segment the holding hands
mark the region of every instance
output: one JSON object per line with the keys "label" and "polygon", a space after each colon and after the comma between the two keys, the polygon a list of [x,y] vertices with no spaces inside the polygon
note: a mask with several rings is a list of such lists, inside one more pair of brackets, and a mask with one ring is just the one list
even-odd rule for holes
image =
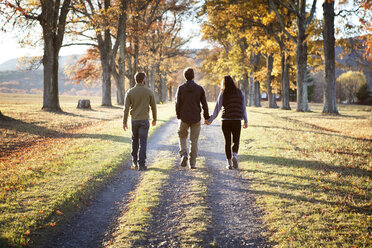
{"label": "holding hands", "polygon": [[205,120],[204,124],[206,125],[210,125],[212,123],[210,121],[206,120]]}

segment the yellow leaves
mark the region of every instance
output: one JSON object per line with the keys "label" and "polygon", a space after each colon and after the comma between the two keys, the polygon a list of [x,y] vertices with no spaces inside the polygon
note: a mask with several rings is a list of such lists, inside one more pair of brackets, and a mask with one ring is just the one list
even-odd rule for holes
{"label": "yellow leaves", "polygon": [[26,230],[25,235],[30,235],[31,231],[30,233],[30,230]]}

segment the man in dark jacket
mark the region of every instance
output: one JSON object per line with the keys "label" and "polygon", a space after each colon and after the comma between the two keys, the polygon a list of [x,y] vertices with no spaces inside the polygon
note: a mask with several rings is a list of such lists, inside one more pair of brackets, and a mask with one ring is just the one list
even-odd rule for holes
{"label": "man in dark jacket", "polygon": [[187,144],[188,131],[190,128],[190,153],[189,166],[192,170],[195,167],[198,149],[198,140],[201,127],[201,104],[205,121],[209,119],[208,105],[207,104],[204,89],[193,81],[194,77],[194,71],[191,67],[184,70],[184,77],[186,82],[178,87],[176,95],[176,103],[175,105],[177,118],[180,119],[178,131],[180,149],[179,153],[181,157],[181,166],[186,167],[188,159]]}

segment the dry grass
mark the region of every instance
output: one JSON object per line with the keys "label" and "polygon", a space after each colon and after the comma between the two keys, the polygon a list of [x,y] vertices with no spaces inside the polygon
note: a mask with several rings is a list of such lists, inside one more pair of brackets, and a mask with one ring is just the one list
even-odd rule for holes
{"label": "dry grass", "polygon": [[[129,157],[130,149],[130,132],[122,130],[122,107],[104,108],[99,106],[98,98],[92,99],[92,110],[85,111],[76,109],[77,97],[61,97],[61,106],[65,113],[56,114],[40,110],[40,96],[2,94],[0,104],[1,112],[14,120],[0,122],[1,134],[1,140],[0,147],[3,152],[0,161],[0,206],[2,210],[0,214],[0,246],[13,245],[19,246],[32,245],[34,239],[40,235],[40,229],[53,229],[65,215],[65,211],[72,211],[75,206],[84,205],[84,199],[100,185],[104,183],[121,168],[125,159]],[[159,115],[162,119],[158,121],[158,125],[150,130],[150,135],[161,125],[174,116],[173,104],[158,106]],[[8,143],[13,144],[9,149]]]}
{"label": "dry grass", "polygon": [[243,171],[246,177],[254,177],[253,192],[257,195],[259,205],[265,210],[264,220],[269,232],[269,239],[276,243],[278,247],[368,247],[372,245],[370,228],[372,208],[371,180],[372,162],[372,123],[370,119],[371,107],[361,106],[339,106],[341,116],[329,116],[320,114],[322,109],[320,104],[311,104],[312,113],[303,113],[264,108],[248,108],[249,118],[249,130],[242,135],[241,158]]}

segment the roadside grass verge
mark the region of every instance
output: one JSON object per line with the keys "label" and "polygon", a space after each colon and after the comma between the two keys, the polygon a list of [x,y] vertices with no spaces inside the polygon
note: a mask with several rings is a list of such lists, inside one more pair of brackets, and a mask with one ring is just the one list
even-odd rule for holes
{"label": "roadside grass verge", "polygon": [[[341,116],[332,116],[322,115],[320,105],[312,105],[311,109],[315,112],[307,113],[264,108],[248,108],[249,128],[242,132],[240,154],[241,167],[245,177],[253,178],[252,191],[257,196],[257,202],[263,209],[265,213],[263,219],[268,231],[267,237],[279,247],[372,247],[371,232],[372,195],[371,191],[372,142],[370,138],[372,131],[372,121],[368,119],[372,108],[363,106],[339,106]],[[362,130],[357,130],[360,123]]]}
{"label": "roadside grass verge", "polygon": [[158,159],[152,164],[147,171],[142,174],[140,183],[137,188],[133,193],[131,200],[123,214],[119,217],[117,225],[118,225],[118,229],[113,234],[113,239],[109,241],[105,244],[105,247],[136,247],[141,246],[142,242],[146,242],[147,230],[153,220],[153,210],[159,205],[161,198],[161,194],[162,188],[169,178],[170,170],[174,163],[175,157],[169,152],[161,152]]}
{"label": "roadside grass verge", "polygon": [[[32,246],[48,232],[58,227],[60,222],[68,218],[70,213],[87,203],[87,199],[97,188],[108,182],[111,176],[123,169],[124,162],[130,157],[130,131],[123,132],[122,127],[122,109],[115,108],[102,108],[105,117],[85,127],[77,129],[67,135],[60,137],[53,137],[18,152],[17,156],[9,156],[0,160],[0,241],[0,247],[13,246]],[[150,129],[150,135],[158,128],[174,116],[173,104],[158,105],[158,114],[160,118],[156,127]],[[85,126],[81,116],[73,114],[71,118],[75,117],[78,124],[72,124],[76,127],[80,125]],[[55,122],[61,119],[53,119],[56,114],[50,113],[50,122]],[[86,118],[97,118],[88,114]],[[53,130],[53,125],[47,128]],[[48,117],[44,120],[48,123]],[[72,118],[69,122],[75,122]]]}
{"label": "roadside grass verge", "polygon": [[183,216],[180,222],[179,230],[180,236],[181,247],[204,247],[204,239],[211,224],[211,212],[207,204],[207,187],[210,179],[208,170],[207,170],[204,157],[200,157],[196,160],[198,166],[196,170],[192,170],[192,178],[189,185],[187,194],[183,196],[180,204],[180,208],[185,209]]}

